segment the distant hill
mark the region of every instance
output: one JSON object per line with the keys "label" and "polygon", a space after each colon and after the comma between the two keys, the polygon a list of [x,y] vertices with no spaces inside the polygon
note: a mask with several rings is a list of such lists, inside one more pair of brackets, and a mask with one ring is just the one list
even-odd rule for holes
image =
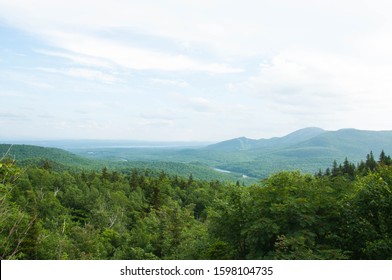
{"label": "distant hill", "polygon": [[[43,147],[31,145],[22,145],[0,144],[0,158],[4,157],[15,159],[18,165],[23,166],[32,165],[42,167],[46,164],[53,170],[58,171],[66,169],[73,169],[77,168],[90,169],[100,169],[106,166],[111,169],[120,170],[126,173],[133,169],[149,170],[158,172],[163,171],[168,174],[173,175],[177,175],[183,177],[187,177],[191,174],[195,179],[206,180],[235,181],[239,180],[244,183],[249,183],[254,182],[254,178],[243,178],[241,174],[220,172],[208,166],[197,163],[186,163],[171,161],[153,161],[135,160],[129,161],[123,158],[111,160],[103,158],[91,159],[73,154],[73,153],[57,148]],[[114,151],[121,150],[125,150],[116,148]]]}
{"label": "distant hill", "polygon": [[[68,166],[101,168],[105,166],[118,169],[143,168],[162,170],[168,173],[187,177],[191,172],[198,179],[236,180],[260,178],[264,178],[275,172],[283,170],[300,170],[304,172],[315,173],[320,169],[324,170],[332,165],[334,160],[341,164],[347,156],[349,161],[357,163],[365,158],[371,150],[376,158],[383,149],[387,155],[392,154],[392,131],[371,131],[352,129],[343,129],[335,131],[328,131],[315,127],[311,127],[295,131],[285,136],[266,139],[251,139],[244,137],[237,138],[202,147],[158,147],[154,146],[146,147],[110,146],[105,142],[101,142],[99,147],[95,146],[80,148],[81,144],[75,141],[76,148],[69,147],[72,153],[53,148],[46,148],[24,145],[13,145],[10,155],[20,161],[43,158]],[[5,153],[10,145],[0,145],[0,155]]]}
{"label": "distant hill", "polygon": [[223,151],[230,154],[234,160],[227,160],[218,164],[216,167],[235,172],[241,172],[250,176],[261,177],[265,177],[274,172],[281,170],[300,170],[313,173],[320,169],[324,169],[330,166],[333,161],[343,162],[346,157],[353,162],[358,162],[366,157],[371,150],[376,157],[383,149],[387,155],[392,153],[392,131],[371,131],[352,129],[343,129],[335,131],[328,131],[318,128],[306,128],[294,132],[282,137],[277,137],[269,139],[251,140],[247,140],[248,145],[243,145],[244,149],[239,149],[238,139],[221,142],[207,147],[208,150],[216,155],[219,151]]}
{"label": "distant hill", "polygon": [[323,134],[327,132],[327,131],[317,127],[307,127],[309,128],[304,128],[293,132],[283,137],[280,137],[272,138],[265,141],[269,141],[271,146],[274,145],[291,145],[293,144],[302,142]]}
{"label": "distant hill", "polygon": [[126,160],[132,162],[139,161],[148,162],[152,165],[158,165],[158,162],[171,162],[189,164],[197,163],[197,165],[231,172],[231,175],[236,174],[259,178],[263,178],[275,172],[282,170],[300,170],[304,172],[315,173],[320,169],[324,170],[332,165],[334,160],[341,164],[346,157],[351,161],[356,163],[365,158],[371,150],[377,158],[382,149],[388,154],[392,154],[392,131],[369,131],[353,129],[343,129],[335,131],[328,131],[315,127],[310,127],[295,131],[285,136],[266,139],[251,139],[243,137],[228,140],[199,148],[173,149],[167,148],[163,149],[139,148],[110,148],[84,149],[74,150],[75,154],[94,159],[104,159],[112,161]]}
{"label": "distant hill", "polygon": [[27,163],[38,162],[41,160],[47,160],[58,165],[77,167],[90,167],[97,163],[93,161],[76,155],[70,152],[61,149],[44,147],[29,145],[22,145],[0,144],[0,158],[4,156],[14,159],[20,164],[22,165]]}
{"label": "distant hill", "polygon": [[310,127],[295,131],[283,137],[276,137],[268,139],[261,139],[257,140],[244,137],[228,140],[207,146],[205,149],[210,150],[231,151],[235,151],[250,150],[258,148],[276,148],[288,145],[290,145],[305,141],[321,134],[325,133],[326,131],[320,128],[314,127]]}
{"label": "distant hill", "polygon": [[237,138],[228,140],[214,144],[208,146],[203,149],[209,150],[224,151],[235,151],[248,150],[253,148],[257,145],[258,141],[258,140],[251,139],[244,137],[239,137],[241,138]]}
{"label": "distant hill", "polygon": [[[299,150],[320,149],[321,152],[328,150],[333,153],[337,152],[341,152],[347,155],[358,153],[368,152],[371,150],[379,150],[392,148],[392,131],[372,131],[352,129],[343,129],[335,131],[327,131],[320,128],[312,127],[298,130],[282,137],[276,137],[268,139],[262,139],[256,140],[243,137],[220,142],[206,147],[205,149],[211,150],[232,151],[261,150],[267,148],[270,150],[279,150],[278,153],[283,154],[287,151]],[[360,156],[359,158],[364,158]]]}
{"label": "distant hill", "polygon": [[330,131],[314,137],[310,139],[285,148],[278,152],[280,155],[301,157],[328,156],[333,156],[338,158],[347,157],[353,160],[358,160],[363,159],[366,154],[372,151],[376,154],[378,154],[383,150],[387,153],[392,152],[392,131],[370,131],[351,129],[342,129],[337,131]]}

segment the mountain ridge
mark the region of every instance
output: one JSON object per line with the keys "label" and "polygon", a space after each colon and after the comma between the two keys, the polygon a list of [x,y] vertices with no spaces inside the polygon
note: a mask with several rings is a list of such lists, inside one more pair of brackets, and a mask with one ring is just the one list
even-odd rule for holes
{"label": "mountain ridge", "polygon": [[286,135],[281,137],[264,138],[258,139],[253,139],[245,137],[240,137],[223,141],[210,145],[204,148],[210,150],[212,149],[226,151],[231,151],[248,150],[254,148],[261,148],[270,147],[276,145],[291,144],[306,140],[318,135],[326,132],[324,129],[316,127],[308,127],[297,130]]}
{"label": "mountain ridge", "polygon": [[[307,128],[294,132],[282,137],[278,137],[262,140],[252,147],[246,150],[230,149],[225,150],[225,154],[230,154],[237,160],[231,161],[227,160],[218,163],[216,167],[234,172],[242,172],[247,175],[251,176],[264,178],[271,174],[280,170],[299,170],[310,173],[314,173],[321,169],[325,169],[330,166],[333,161],[342,163],[346,158],[357,164],[371,151],[377,156],[383,149],[386,154],[391,154],[392,150],[392,130],[375,131],[350,128],[346,128],[333,131],[329,131],[316,128]],[[208,148],[211,153],[217,153],[217,150],[212,148],[228,143],[222,142]]]}
{"label": "mountain ridge", "polygon": [[[226,140],[206,146],[205,148],[211,150],[217,149],[229,151],[230,149],[235,150],[246,150],[256,148],[261,148],[273,146],[278,144],[281,145],[293,145],[308,141],[307,143],[314,145],[316,143],[312,143],[312,138],[321,139],[326,135],[339,138],[341,141],[346,140],[353,140],[352,137],[354,135],[358,137],[357,142],[359,138],[365,135],[372,137],[369,135],[373,133],[373,140],[377,140],[377,134],[384,134],[385,136],[392,137],[392,130],[363,130],[352,128],[344,128],[336,130],[327,130],[317,127],[307,127],[292,132],[284,136],[278,137],[255,139],[244,137],[240,137]],[[347,138],[348,135],[350,139]]]}
{"label": "mountain ridge", "polygon": [[[166,166],[170,169],[170,163],[176,163],[218,170],[231,173],[239,178],[243,177],[264,178],[273,173],[283,170],[298,170],[309,173],[315,173],[320,169],[325,170],[334,160],[341,164],[346,158],[353,163],[358,163],[372,151],[374,155],[378,155],[383,149],[386,154],[392,154],[392,130],[385,130],[377,131],[346,128],[333,131],[323,129],[316,127],[310,127],[300,129],[281,137],[275,137],[267,139],[253,139],[242,137],[231,139],[202,147],[194,148],[187,147],[181,148],[177,147],[167,148],[103,147],[75,148],[69,151],[85,160],[91,160],[100,165],[109,164],[116,166],[139,162],[139,164],[153,166]],[[180,170],[183,167],[176,165],[176,169]],[[72,159],[65,162],[75,163]]]}
{"label": "mountain ridge", "polygon": [[66,166],[70,166],[83,167],[91,164],[94,162],[90,159],[84,158],[74,154],[68,151],[58,148],[48,147],[44,147],[32,145],[18,144],[0,144],[0,158],[9,158],[13,159],[22,164],[27,163],[32,161],[43,160],[47,160],[52,162],[56,162],[62,165]]}

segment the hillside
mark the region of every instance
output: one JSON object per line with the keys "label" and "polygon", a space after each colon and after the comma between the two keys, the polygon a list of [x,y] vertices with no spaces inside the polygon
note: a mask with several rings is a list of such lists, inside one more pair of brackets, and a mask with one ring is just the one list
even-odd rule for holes
{"label": "hillside", "polygon": [[358,160],[362,158],[360,154],[366,153],[372,150],[378,153],[383,149],[389,152],[392,148],[392,131],[368,131],[352,129],[344,129],[340,130],[327,132],[323,134],[312,138],[297,145],[292,148],[307,149],[311,148],[315,149],[319,148],[324,149],[329,149],[332,151],[337,152],[341,155],[349,156]]}
{"label": "hillside", "polygon": [[15,159],[18,165],[23,166],[32,165],[41,167],[45,165],[53,170],[75,169],[76,168],[99,170],[106,166],[111,169],[121,171],[128,174],[131,169],[149,170],[153,172],[158,173],[162,171],[173,176],[175,175],[188,178],[191,174],[196,179],[204,180],[239,181],[246,184],[254,182],[253,178],[243,178],[242,174],[218,172],[211,167],[197,163],[184,163],[172,161],[157,161],[135,160],[127,160],[123,158],[104,158],[100,157],[92,159],[76,155],[68,151],[57,148],[52,148],[29,145],[20,145],[0,144],[0,155]]}
{"label": "hillside", "polygon": [[305,141],[289,146],[274,152],[274,154],[290,158],[303,159],[327,158],[327,160],[341,160],[347,157],[356,162],[360,160],[368,153],[372,150],[375,154],[379,154],[383,150],[388,153],[392,150],[392,131],[364,131],[353,129],[343,129],[336,131],[329,131]]}
{"label": "hillside", "polygon": [[30,162],[34,162],[36,163],[41,160],[47,160],[53,163],[65,166],[71,167],[90,167],[97,166],[97,162],[78,156],[70,152],[61,149],[44,147],[29,145],[22,145],[0,144],[0,153],[1,157],[5,156],[16,160],[20,165],[27,164]]}
{"label": "hillside", "polygon": [[205,147],[206,150],[225,151],[235,151],[250,150],[260,148],[276,148],[297,143],[308,140],[312,138],[321,134],[325,133],[326,131],[320,128],[314,127],[310,127],[295,131],[285,136],[281,137],[275,137],[268,139],[259,139],[257,140],[244,137],[237,138],[224,141],[214,144]]}
{"label": "hillside", "polygon": [[[77,141],[60,144],[67,146],[70,153],[57,149],[52,149],[29,146],[15,146],[11,149],[18,160],[34,157],[46,158],[66,165],[101,168],[106,165],[111,168],[124,170],[132,168],[138,168],[163,170],[169,174],[177,174],[181,176],[187,176],[191,173],[201,179],[235,180],[248,181],[247,177],[258,178],[264,178],[273,173],[283,170],[298,170],[309,173],[314,173],[329,167],[334,160],[341,164],[347,158],[356,164],[371,151],[377,157],[383,149],[388,154],[392,153],[392,131],[369,131],[353,129],[343,129],[335,131],[327,131],[320,128],[312,127],[295,131],[285,136],[266,139],[251,139],[244,137],[233,139],[202,147],[169,145],[162,147],[152,146],[148,147],[142,143],[137,147],[132,147],[120,145],[112,146],[105,142],[100,142],[100,147],[94,146],[89,147],[83,144],[83,149]],[[8,146],[3,146],[3,154]]]}
{"label": "hillside", "polygon": [[253,139],[251,139],[244,137],[239,137],[241,138],[237,138],[228,140],[214,144],[205,147],[206,150],[230,151],[236,151],[247,150],[251,149],[257,145],[258,141]]}
{"label": "hillside", "polygon": [[[362,159],[372,150],[376,156],[383,150],[387,153],[392,153],[392,131],[369,131],[353,129],[343,129],[335,131],[326,131],[316,128],[308,128],[294,132],[283,137],[267,139],[256,140],[258,144],[243,151],[237,151],[235,157],[240,160],[222,162],[217,166],[223,169],[237,172],[241,172],[250,176],[263,177],[280,170],[299,170],[312,173],[317,172],[318,169],[325,169],[332,161],[343,162],[346,157],[351,161],[357,163]],[[226,141],[207,147],[210,151],[216,153],[226,146]]]}

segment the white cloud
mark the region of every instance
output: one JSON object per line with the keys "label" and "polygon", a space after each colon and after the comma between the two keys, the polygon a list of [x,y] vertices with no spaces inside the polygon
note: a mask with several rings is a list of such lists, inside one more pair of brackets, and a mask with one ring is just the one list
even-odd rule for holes
{"label": "white cloud", "polygon": [[391,4],[385,0],[341,1],[337,0],[323,1],[301,0],[294,1],[288,0],[265,1],[251,0],[246,0],[239,2],[234,0],[204,1],[186,1],[182,0],[148,1],[113,0],[109,1],[76,0],[33,0],[27,5],[25,0],[2,1],[0,3],[2,10],[1,16],[8,22],[35,33],[40,32],[43,36],[54,30],[60,30],[75,33],[81,33],[87,30],[94,31],[109,31],[113,29],[121,29],[140,32],[147,35],[169,38],[182,43],[197,46],[203,45],[207,48],[211,48],[219,53],[243,55],[264,53],[266,49],[273,49],[278,45],[299,42],[304,39],[308,42],[312,41],[322,43],[328,42],[330,38],[340,39],[344,36],[375,25],[384,25],[391,22],[389,15]]}
{"label": "white cloud", "polygon": [[[391,2],[383,0],[344,1],[284,0],[269,1],[247,0],[180,0],[152,1],[32,0],[27,5],[25,0],[0,1],[0,19],[5,29],[9,26],[24,31],[15,33],[15,41],[20,37],[27,55],[24,59],[4,56],[0,65],[6,74],[1,81],[4,90],[26,92],[27,96],[39,95],[47,112],[56,115],[70,95],[78,99],[78,105],[84,109],[82,97],[76,92],[90,92],[89,96],[100,104],[108,104],[115,99],[123,106],[86,106],[90,116],[96,120],[104,113],[107,119],[114,118],[119,125],[111,128],[111,135],[126,135],[122,129],[131,118],[133,128],[141,122],[147,128],[140,133],[135,128],[130,136],[144,137],[144,132],[152,138],[169,137],[179,138],[196,137],[207,139],[212,135],[216,138],[241,135],[259,137],[268,131],[278,134],[282,129],[286,132],[308,125],[328,127],[324,125],[382,128],[392,127],[392,121],[389,117],[392,83],[388,73],[392,73]],[[50,82],[52,95],[58,102],[46,98],[47,91],[35,89],[31,87],[18,88],[21,83],[45,87],[47,75],[31,73],[31,68],[60,75]],[[7,44],[13,53],[20,53],[21,44],[13,49],[12,43]],[[105,83],[82,83],[78,78]],[[27,106],[33,107],[30,100],[24,99]],[[177,95],[171,94],[173,90],[183,92]],[[184,133],[189,130],[195,132],[189,136]],[[160,124],[165,128],[159,129],[153,124]],[[30,41],[34,51],[29,53]],[[73,78],[65,80],[61,75]],[[60,88],[53,83],[65,85]],[[67,127],[71,132],[73,123]],[[106,132],[100,131],[102,138]],[[36,75],[29,80],[25,78]]]}
{"label": "white cloud", "polygon": [[251,77],[248,81],[247,86],[252,89],[254,93],[270,102],[275,102],[279,104],[283,104],[321,106],[325,104],[341,103],[343,104],[347,102],[352,106],[366,103],[379,102],[387,96],[383,89],[388,89],[392,90],[392,82],[387,78],[392,66],[384,65],[385,69],[376,69],[381,65],[371,65],[360,60],[354,57],[341,56],[328,53],[322,53],[310,51],[290,51],[279,54],[268,63],[262,64],[258,75]]}
{"label": "white cloud", "polygon": [[381,63],[371,63],[356,56],[343,56],[332,53],[328,53],[311,50],[285,51],[261,65],[259,73],[248,79],[245,83],[228,86],[234,91],[249,91],[253,97],[258,98],[262,107],[271,110],[270,117],[281,118],[285,116],[299,127],[309,125],[323,126],[327,128],[337,129],[343,127],[351,127],[373,129],[387,129],[391,127],[392,121],[384,117],[389,108],[392,101],[392,81],[388,76],[392,71],[392,65]]}
{"label": "white cloud", "polygon": [[[202,71],[212,73],[231,73],[243,70],[218,61],[212,62],[190,56],[186,54],[161,49],[158,45],[147,47],[138,46],[138,42],[132,39],[134,32],[141,32],[152,38],[158,38],[161,34],[150,31],[164,28],[166,22],[171,22],[174,17],[177,21],[169,26],[174,34],[181,24],[173,11],[159,5],[155,6],[125,1],[103,2],[79,1],[73,4],[68,1],[56,1],[56,3],[44,1],[37,1],[33,4],[27,5],[22,1],[12,1],[12,3],[0,3],[1,7],[0,16],[6,19],[8,23],[36,35],[53,46],[62,50],[50,54],[59,55],[72,60],[93,63],[105,61],[127,68],[139,70],[190,71]],[[125,43],[123,38],[108,39],[111,29],[126,29],[127,40],[133,43]],[[147,30],[143,27],[146,22]]]}
{"label": "white cloud", "polygon": [[[183,109],[190,110],[197,113],[217,113],[221,111],[221,107],[225,105],[224,104],[220,104],[214,100],[213,99],[200,96],[193,96],[184,94],[176,93],[172,93],[168,95],[173,101],[174,102],[178,104],[178,108]],[[185,113],[184,111],[183,114]]]}
{"label": "white cloud", "polygon": [[75,33],[60,32],[56,31],[47,35],[53,45],[84,57],[88,56],[100,60],[105,60],[122,67],[139,70],[152,70],[175,71],[202,71],[212,73],[231,73],[242,72],[243,70],[239,68],[232,67],[226,64],[205,62],[187,56],[182,54],[164,52],[159,50],[155,50],[131,46],[124,43],[112,40]]}
{"label": "white cloud", "polygon": [[81,55],[70,53],[57,51],[41,50],[43,49],[39,50],[34,51],[40,54],[68,59],[77,64],[83,65],[85,66],[105,68],[113,68],[114,66],[113,64],[106,60],[93,57],[85,55]]}
{"label": "white cloud", "polygon": [[154,84],[170,86],[183,87],[188,87],[189,85],[189,83],[183,80],[179,79],[174,80],[166,79],[155,78],[151,78],[150,81]]}
{"label": "white cloud", "polygon": [[12,112],[8,111],[5,111],[1,112],[0,110],[0,119],[4,121],[24,121],[28,120],[27,116],[20,114],[16,114]]}
{"label": "white cloud", "polygon": [[81,78],[89,80],[98,81],[111,84],[119,80],[118,78],[112,75],[104,73],[100,71],[90,69],[82,68],[74,68],[62,69],[50,68],[40,67],[35,69],[45,72],[50,73],[60,74],[77,78]]}
{"label": "white cloud", "polygon": [[37,88],[48,89],[52,89],[53,87],[53,86],[49,84],[44,82],[32,81],[27,81],[26,83],[32,86]]}
{"label": "white cloud", "polygon": [[6,99],[33,99],[34,97],[34,96],[25,92],[20,91],[6,90],[2,89],[1,91],[0,89],[0,97],[6,97]]}
{"label": "white cloud", "polygon": [[[132,69],[143,70],[181,71],[186,70],[214,73],[232,73],[244,71],[243,69],[223,63],[221,58],[225,59],[232,56],[245,57],[275,54],[290,46],[309,46],[323,49],[334,48],[353,48],[349,41],[361,32],[369,32],[381,26],[391,26],[388,12],[389,3],[381,0],[347,1],[315,1],[303,0],[297,1],[281,0],[268,2],[255,0],[235,1],[190,1],[176,0],[147,2],[118,0],[109,1],[73,0],[60,0],[54,1],[36,0],[27,5],[24,0],[0,1],[0,17],[10,24],[37,35],[63,51],[56,54],[77,62],[95,64],[114,64]],[[187,46],[183,52],[163,50],[159,45],[141,46],[135,34],[141,34],[159,42],[159,38],[168,39],[177,47]],[[111,32],[117,30],[123,30],[123,38],[109,39]],[[380,37],[388,37],[390,28],[385,28]]]}
{"label": "white cloud", "polygon": [[186,105],[189,108],[198,112],[203,112],[207,113],[211,112],[215,112],[219,110],[219,107],[213,101],[206,98],[200,97],[196,97],[189,99],[189,100]]}

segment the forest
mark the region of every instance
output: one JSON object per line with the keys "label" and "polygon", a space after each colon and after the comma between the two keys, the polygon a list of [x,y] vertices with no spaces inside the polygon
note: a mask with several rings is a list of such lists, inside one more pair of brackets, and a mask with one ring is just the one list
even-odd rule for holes
{"label": "forest", "polygon": [[0,163],[0,259],[56,260],[75,259],[144,259],[307,259],[392,259],[392,159],[382,152],[376,160],[371,152],[360,164],[354,164],[346,160],[342,163],[333,162],[331,167],[313,174],[290,171],[278,172],[249,186],[245,186],[239,182],[227,182],[195,179],[193,175],[179,176],[149,169],[113,170],[105,167],[99,170],[78,168],[70,169],[56,167],[52,161],[32,162],[28,165],[21,165],[11,158],[4,157]]}

